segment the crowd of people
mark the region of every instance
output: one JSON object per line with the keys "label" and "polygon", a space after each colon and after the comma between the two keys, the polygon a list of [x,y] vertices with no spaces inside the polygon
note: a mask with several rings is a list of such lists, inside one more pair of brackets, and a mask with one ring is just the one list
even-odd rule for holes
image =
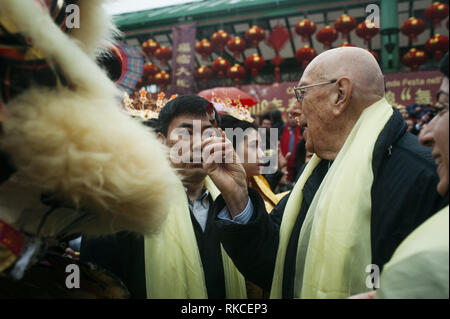
{"label": "crowd of people", "polygon": [[[19,76],[2,83],[0,218],[0,297],[107,298],[231,299],[260,298],[290,299],[387,298],[448,298],[449,232],[448,208],[449,172],[448,53],[440,65],[444,78],[438,97],[439,104],[426,112],[421,109],[396,109],[385,98],[384,76],[375,58],[366,50],[354,47],[330,49],[319,55],[307,66],[294,89],[297,101],[288,111],[285,124],[278,109],[253,117],[244,107],[224,105],[219,112],[218,105],[195,94],[172,97],[158,111],[155,118],[126,113],[116,100],[121,93],[94,62],[97,42],[78,33],[66,35],[40,3],[23,0],[7,0],[0,7],[0,24],[9,31],[7,40],[16,51],[1,59],[2,67],[21,58],[23,50],[42,64],[45,72],[26,73],[30,66],[25,63],[22,71],[33,79],[22,83]],[[68,283],[66,265],[82,267],[81,278]],[[418,137],[411,133],[407,123],[411,114],[425,120],[416,124]],[[80,251],[65,250],[69,242],[81,235]],[[93,20],[104,19],[99,0],[98,7],[90,5]],[[276,158],[270,173],[265,173],[267,158]],[[31,22],[34,15],[39,15],[39,28]],[[24,36],[34,40],[23,43]]]}

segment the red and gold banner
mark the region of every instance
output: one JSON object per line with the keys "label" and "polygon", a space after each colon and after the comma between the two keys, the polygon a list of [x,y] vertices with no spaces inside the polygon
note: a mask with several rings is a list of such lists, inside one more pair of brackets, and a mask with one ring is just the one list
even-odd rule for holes
{"label": "red and gold banner", "polygon": [[[440,72],[436,70],[431,71],[406,72],[390,73],[385,75],[386,81],[386,99],[392,104],[399,104],[407,106],[414,104],[436,104],[436,95],[439,89],[443,76]],[[271,103],[284,113],[296,100],[293,87],[298,85],[298,82],[284,82],[264,85],[253,84],[240,86],[240,89],[253,95],[260,103],[250,109],[252,114],[258,114],[264,112]]]}

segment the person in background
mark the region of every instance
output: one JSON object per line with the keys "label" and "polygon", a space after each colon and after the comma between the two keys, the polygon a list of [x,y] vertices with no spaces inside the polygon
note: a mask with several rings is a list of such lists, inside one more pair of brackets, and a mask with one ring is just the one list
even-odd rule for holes
{"label": "person in background", "polygon": [[270,111],[269,112],[270,115],[272,126],[270,127],[278,129],[278,139],[281,139],[281,136],[283,132],[285,125],[285,124],[282,118],[282,114],[280,110],[278,109],[274,109]]}
{"label": "person in background", "polygon": [[[228,114],[221,115],[221,128],[227,134],[227,138],[231,141],[235,150],[239,157],[246,174],[248,186],[257,191],[263,199],[265,203],[267,211],[271,211],[273,208],[288,192],[281,194],[275,194],[271,189],[269,184],[265,178],[260,174],[263,167],[264,154],[261,148],[261,139],[255,125],[248,116],[243,116],[242,113],[238,114],[232,112]],[[248,299],[260,299],[269,297],[268,291],[263,289],[249,281],[246,281]],[[242,130],[243,136],[237,133],[238,130]]]}
{"label": "person in background", "polygon": [[292,183],[296,177],[295,172],[295,156],[296,148],[298,143],[302,138],[301,129],[295,116],[290,115],[293,113],[288,112],[288,119],[283,131],[280,141],[282,155],[288,158],[287,166],[287,182]]}

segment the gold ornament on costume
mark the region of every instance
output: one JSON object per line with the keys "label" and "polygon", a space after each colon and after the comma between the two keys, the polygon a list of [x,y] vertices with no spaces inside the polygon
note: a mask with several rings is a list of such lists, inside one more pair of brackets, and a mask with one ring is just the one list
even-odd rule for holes
{"label": "gold ornament on costume", "polygon": [[251,116],[251,114],[246,107],[244,107],[240,100],[240,98],[232,100],[232,99],[228,97],[221,99],[223,98],[217,97],[213,92],[211,101],[216,109],[221,115],[226,114],[234,117],[239,120],[246,121],[252,123],[255,121]]}
{"label": "gold ornament on costume", "polygon": [[166,104],[168,102],[177,97],[177,94],[173,95],[169,98],[166,98],[164,92],[159,93],[157,99],[153,99],[150,93],[143,89],[138,92],[134,92],[131,98],[127,93],[124,93],[123,105],[125,109],[131,116],[141,118],[142,120],[157,119],[161,110]]}

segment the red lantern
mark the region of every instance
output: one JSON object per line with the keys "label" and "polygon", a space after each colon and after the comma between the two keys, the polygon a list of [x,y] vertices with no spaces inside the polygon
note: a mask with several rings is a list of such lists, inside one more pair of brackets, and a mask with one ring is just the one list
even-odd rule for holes
{"label": "red lantern", "polygon": [[159,43],[151,39],[149,39],[142,44],[142,48],[145,53],[150,57],[151,57],[155,54],[156,50],[160,47]]}
{"label": "red lantern", "polygon": [[230,78],[237,84],[247,76],[247,72],[245,68],[237,63],[229,68],[227,73]]}
{"label": "red lantern", "polygon": [[203,60],[207,60],[207,57],[212,53],[213,49],[210,41],[206,39],[202,39],[202,40],[197,42],[195,46],[195,51],[200,54],[201,54]]}
{"label": "red lantern", "polygon": [[371,40],[374,36],[378,34],[379,30],[373,22],[367,22],[367,20],[365,20],[358,25],[356,29],[356,34],[361,38],[363,38],[365,43],[371,45]]}
{"label": "red lantern", "polygon": [[250,42],[251,42],[253,47],[257,47],[260,41],[264,40],[265,38],[265,31],[261,28],[257,26],[253,26],[247,30],[245,34],[245,38]]}
{"label": "red lantern", "polygon": [[435,34],[435,35],[426,41],[425,48],[429,53],[434,53],[434,59],[439,60],[443,58],[444,54],[448,51],[449,47],[449,37],[438,34]]}
{"label": "red lantern", "polygon": [[213,34],[210,39],[214,47],[217,48],[218,52],[221,53],[223,52],[224,48],[230,39],[230,37],[228,33],[222,30],[218,30],[217,32],[213,33]]}
{"label": "red lantern", "polygon": [[227,48],[232,52],[235,59],[238,59],[241,53],[242,54],[246,49],[246,44],[244,40],[239,37],[235,37],[235,38],[230,39],[227,44]]}
{"label": "red lantern", "polygon": [[265,65],[265,61],[262,57],[257,54],[254,54],[246,58],[245,62],[245,66],[249,69],[251,70],[251,75],[253,76],[257,76],[260,69],[264,67]]}
{"label": "red lantern", "polygon": [[343,38],[348,38],[348,37],[350,33],[356,26],[356,22],[355,18],[346,14],[342,14],[334,23],[335,29],[339,32],[341,32]]}
{"label": "red lantern", "polygon": [[336,30],[332,27],[328,26],[325,26],[325,27],[319,30],[316,36],[316,39],[324,45],[324,49],[329,49],[331,46],[332,42],[333,42],[338,38],[338,34]]}
{"label": "red lantern", "polygon": [[309,41],[309,37],[313,35],[316,30],[316,25],[313,21],[306,19],[304,19],[296,24],[295,29],[296,33],[301,36],[301,38],[303,42],[307,42]]}
{"label": "red lantern", "polygon": [[161,61],[161,63],[163,66],[167,66],[167,61],[172,58],[172,51],[171,49],[164,46],[161,46],[161,47],[157,49],[155,55],[157,59]]}
{"label": "red lantern", "polygon": [[345,41],[345,42],[338,46],[339,47],[355,47],[357,46],[353,44]]}
{"label": "red lantern", "polygon": [[154,80],[156,84],[158,84],[161,88],[162,92],[163,91],[167,88],[166,87],[170,82],[170,75],[165,71],[160,71],[154,76]]}
{"label": "red lantern", "polygon": [[297,60],[298,61],[302,63],[302,68],[305,69],[310,62],[317,56],[317,53],[314,48],[311,47],[307,45],[297,50],[295,55]]}
{"label": "red lantern", "polygon": [[151,62],[147,62],[146,64],[145,62],[143,69],[143,73],[147,78],[149,82],[152,82],[153,80],[153,76],[157,73],[159,72],[159,68]]}
{"label": "red lantern", "polygon": [[403,64],[409,67],[411,67],[412,70],[416,71],[419,69],[420,65],[424,64],[427,60],[427,56],[425,52],[414,48],[412,48],[403,56],[401,60]]}
{"label": "red lantern", "polygon": [[420,19],[418,19],[414,17],[410,17],[409,19],[405,21],[400,29],[403,34],[407,36],[408,36],[410,41],[413,42],[417,41],[417,36],[423,32],[426,28],[426,25],[424,21]]}
{"label": "red lantern", "polygon": [[205,85],[208,79],[212,78],[213,74],[213,72],[211,68],[207,66],[200,66],[200,67],[196,69],[194,75],[196,79],[201,80],[204,85]]}
{"label": "red lantern", "polygon": [[230,65],[230,62],[227,60],[221,57],[218,57],[212,64],[212,70],[217,74],[218,78],[223,78],[225,75]]}
{"label": "red lantern", "polygon": [[435,2],[426,9],[425,10],[424,15],[426,19],[432,22],[433,27],[436,27],[441,26],[441,21],[443,20],[448,16],[449,12],[449,8],[447,4],[444,4],[439,2]]}

